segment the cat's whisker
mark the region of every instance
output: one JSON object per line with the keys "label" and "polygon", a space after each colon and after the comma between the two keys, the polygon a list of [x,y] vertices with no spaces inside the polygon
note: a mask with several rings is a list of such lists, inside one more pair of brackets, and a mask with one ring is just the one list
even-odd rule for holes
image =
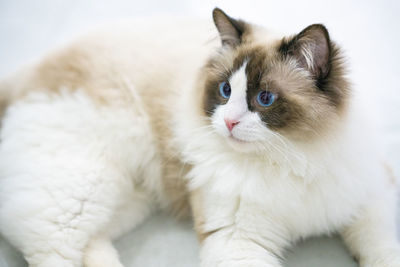
{"label": "cat's whisker", "polygon": [[294,157],[298,159],[300,159],[303,157],[298,153],[297,153],[295,149],[294,149],[292,144],[287,141],[285,141],[283,137],[278,133],[276,132],[272,132],[271,130],[270,134],[272,134],[276,140],[278,140],[280,144],[282,144],[287,153],[288,153]]}

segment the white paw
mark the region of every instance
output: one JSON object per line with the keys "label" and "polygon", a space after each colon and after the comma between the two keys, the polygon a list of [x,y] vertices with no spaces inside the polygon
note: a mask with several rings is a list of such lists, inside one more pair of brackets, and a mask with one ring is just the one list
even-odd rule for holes
{"label": "white paw", "polygon": [[255,260],[246,260],[236,261],[228,260],[230,261],[225,261],[219,264],[218,263],[218,267],[282,267],[279,265],[272,265],[268,263],[262,262]]}
{"label": "white paw", "polygon": [[231,235],[226,236],[222,234],[219,235],[215,234],[209,237],[205,240],[201,249],[200,257],[201,261],[201,267],[282,267],[280,260],[276,255],[270,252],[264,247],[247,239],[236,238],[232,238]]}
{"label": "white paw", "polygon": [[118,254],[116,250],[113,246],[110,240],[106,239],[93,239],[87,247],[84,259],[84,266],[87,267],[123,267],[119,260]]}
{"label": "white paw", "polygon": [[282,267],[280,263],[278,261],[274,262],[268,261],[261,259],[253,258],[255,259],[247,258],[236,258],[232,259],[232,257],[231,257],[224,259],[220,259],[216,261],[210,262],[212,261],[202,261],[201,267],[206,267]]}

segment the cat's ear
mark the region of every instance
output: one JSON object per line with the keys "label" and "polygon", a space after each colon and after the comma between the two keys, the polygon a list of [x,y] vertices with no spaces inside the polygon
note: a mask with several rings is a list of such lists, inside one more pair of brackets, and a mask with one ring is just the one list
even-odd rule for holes
{"label": "cat's ear", "polygon": [[326,28],[321,24],[313,24],[302,31],[291,39],[283,41],[279,50],[286,55],[291,55],[295,57],[301,67],[307,69],[316,80],[324,79],[328,75],[330,68],[331,46],[329,34]]}
{"label": "cat's ear", "polygon": [[213,17],[214,23],[219,33],[221,40],[222,44],[230,47],[234,47],[240,44],[244,30],[245,26],[243,21],[237,20],[230,17],[226,14],[219,8],[215,8],[213,11]]}

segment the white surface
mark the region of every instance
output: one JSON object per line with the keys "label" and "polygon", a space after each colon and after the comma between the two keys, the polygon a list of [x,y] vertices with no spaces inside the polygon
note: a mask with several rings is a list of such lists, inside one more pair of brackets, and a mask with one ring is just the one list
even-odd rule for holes
{"label": "white surface", "polygon": [[[112,20],[146,16],[169,15],[211,17],[211,11],[214,6],[219,6],[232,16],[239,17],[288,33],[298,32],[307,25],[314,23],[324,23],[330,31],[332,38],[341,44],[345,49],[349,58],[351,77],[356,89],[363,92],[371,102],[371,108],[375,109],[384,134],[385,148],[398,176],[400,168],[400,82],[398,84],[400,55],[398,51],[400,44],[399,17],[400,1],[321,1],[315,0],[302,2],[296,1],[249,0],[245,1],[212,1],[178,0],[162,1],[116,0],[112,1],[100,0],[44,0],[28,1],[16,0],[10,1],[0,0],[0,77],[39,57],[51,48],[72,39],[77,34],[99,24]],[[128,235],[117,241],[116,245],[121,254],[122,262],[127,266],[198,266],[197,255],[198,245],[190,222],[177,222],[165,215],[157,215]],[[319,238],[307,241],[290,251],[285,266],[324,267],[336,266],[351,267],[356,265],[338,239]],[[26,266],[19,253],[9,247],[5,241],[0,238],[0,267],[6,266],[19,267]]]}
{"label": "white surface", "polygon": [[[153,217],[135,230],[129,234],[119,239],[115,244],[120,254],[122,263],[127,267],[168,267],[172,266],[177,267],[199,267],[197,254],[198,246],[196,238],[192,229],[192,225],[190,221],[179,222],[163,214]],[[329,239],[325,238],[316,238],[307,241],[297,246],[286,254],[285,267],[355,267],[359,265],[352,259],[338,237]],[[20,254],[10,247],[4,240],[0,240],[0,267],[23,267],[27,266]]]}

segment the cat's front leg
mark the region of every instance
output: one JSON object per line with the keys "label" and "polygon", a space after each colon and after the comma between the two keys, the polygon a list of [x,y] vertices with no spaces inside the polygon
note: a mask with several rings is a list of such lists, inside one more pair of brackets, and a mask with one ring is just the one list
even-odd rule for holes
{"label": "cat's front leg", "polygon": [[359,261],[361,267],[400,267],[400,245],[397,237],[396,228],[396,198],[393,190],[383,194],[377,199],[371,200],[369,204],[364,207],[358,217],[349,225],[344,228],[341,234],[345,242],[353,254]]}
{"label": "cat's front leg", "polygon": [[[196,231],[201,244],[200,259],[202,267],[281,267],[280,258],[283,248],[282,242],[275,240],[272,234],[269,238],[267,225],[261,225],[257,223],[259,219],[252,216],[244,216],[233,206],[234,202],[230,199],[214,197],[207,194],[203,194],[199,190],[192,193],[191,198],[192,208]],[[282,239],[282,234],[278,236]]]}
{"label": "cat's front leg", "polygon": [[235,232],[231,229],[226,229],[220,230],[209,235],[202,243],[200,257],[202,267],[281,267],[278,257],[273,252],[273,251],[254,240],[250,240],[245,236],[241,236],[240,232]]}

